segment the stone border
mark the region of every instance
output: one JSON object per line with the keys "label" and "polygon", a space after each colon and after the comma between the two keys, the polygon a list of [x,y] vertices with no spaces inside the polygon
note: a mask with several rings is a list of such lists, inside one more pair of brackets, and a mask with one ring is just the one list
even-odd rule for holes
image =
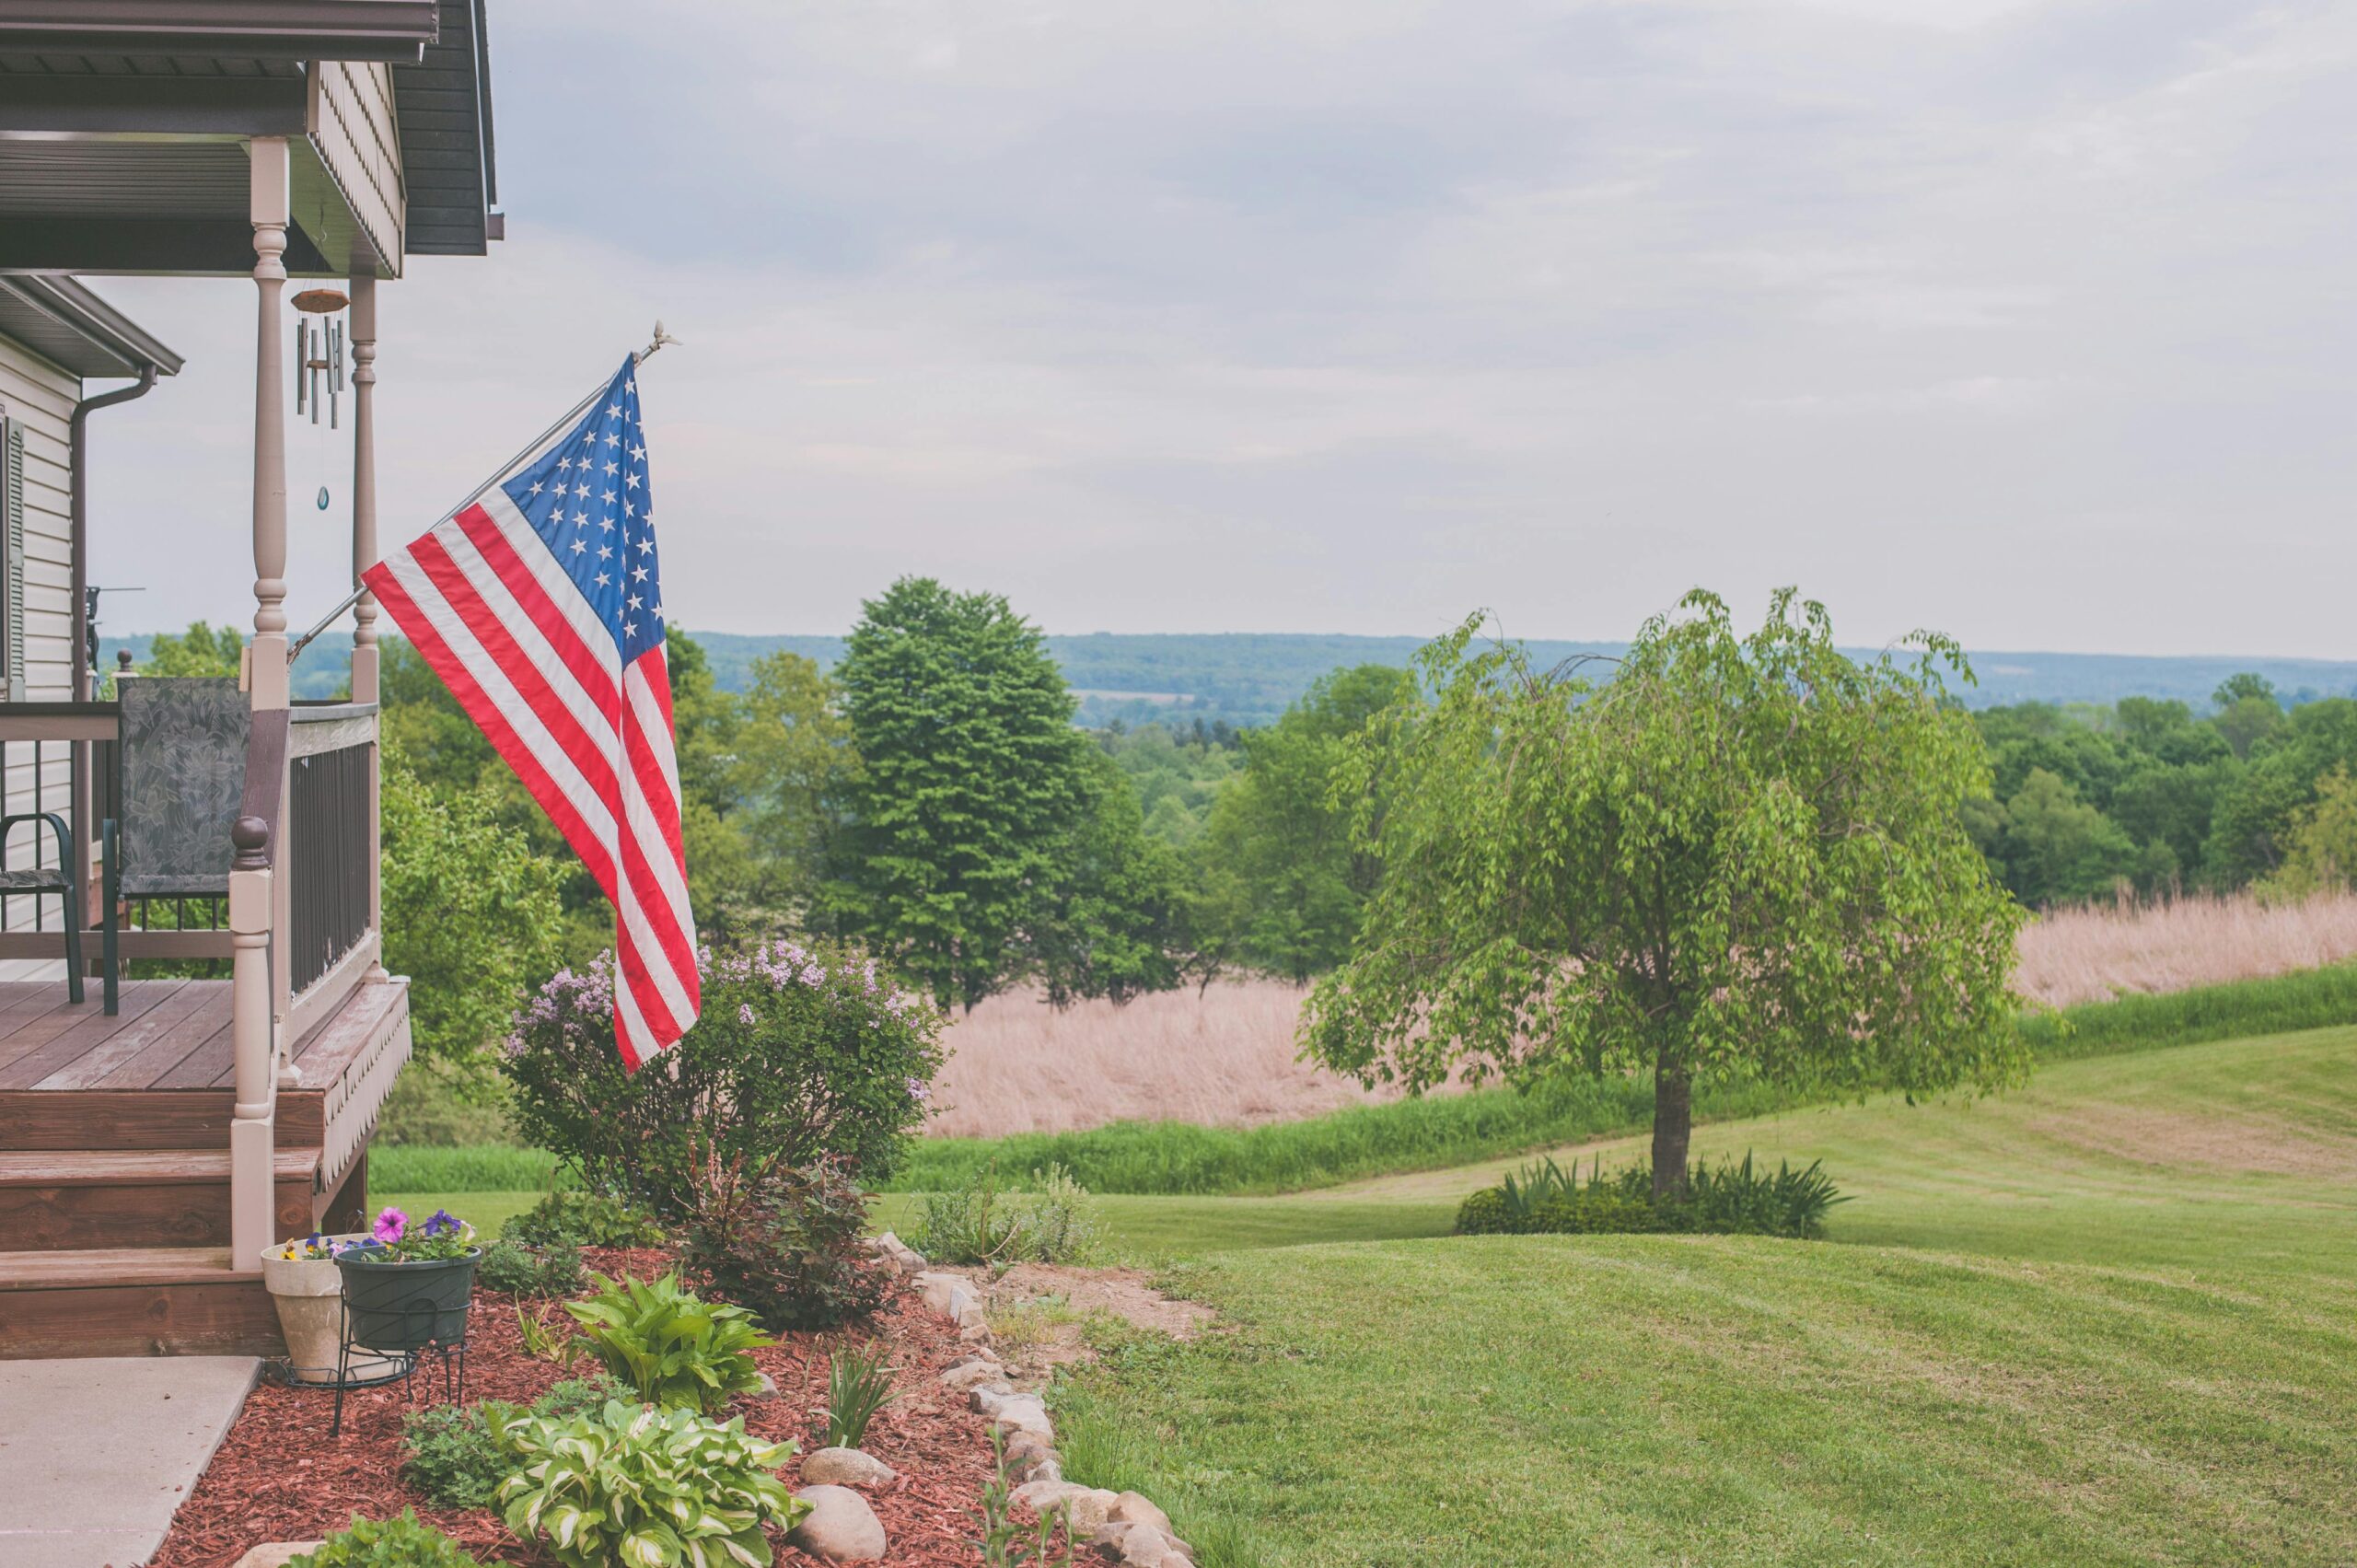
{"label": "stone border", "polygon": [[963,1275],[929,1270],[923,1258],[888,1231],[869,1245],[921,1292],[925,1308],[958,1326],[960,1337],[978,1347],[943,1372],[939,1381],[954,1392],[963,1392],[1003,1443],[1006,1475],[1016,1483],[1011,1499],[1043,1516],[1062,1511],[1072,1540],[1111,1550],[1124,1568],[1193,1568],[1194,1549],[1175,1534],[1167,1513],[1141,1493],[1081,1486],[1064,1480],[1051,1417],[1038,1390],[1018,1389],[991,1348],[991,1334],[974,1284]]}

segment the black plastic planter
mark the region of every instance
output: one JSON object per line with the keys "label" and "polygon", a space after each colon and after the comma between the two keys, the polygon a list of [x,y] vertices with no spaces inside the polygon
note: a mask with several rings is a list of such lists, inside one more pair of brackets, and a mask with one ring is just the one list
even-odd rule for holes
{"label": "black plastic planter", "polygon": [[429,1344],[453,1345],[464,1342],[473,1274],[482,1251],[477,1248],[456,1259],[394,1262],[349,1254],[338,1259],[347,1317],[345,1331],[348,1343],[381,1352],[412,1352]]}

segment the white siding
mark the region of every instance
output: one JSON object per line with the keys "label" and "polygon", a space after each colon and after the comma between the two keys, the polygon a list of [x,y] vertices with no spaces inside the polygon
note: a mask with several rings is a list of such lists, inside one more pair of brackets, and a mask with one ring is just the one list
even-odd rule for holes
{"label": "white siding", "polygon": [[[69,701],[72,694],[70,571],[70,417],[81,392],[79,379],[0,335],[0,414],[25,428],[25,696],[30,700]],[[37,779],[32,745],[17,742],[6,747],[4,797],[6,815],[45,809],[67,812],[71,780],[69,749],[64,743],[44,744]],[[28,866],[37,837],[42,865],[56,865],[51,835],[29,824],[11,830],[7,842],[9,865]],[[8,930],[34,929],[34,899],[18,897],[0,900],[0,917]],[[62,965],[29,960],[0,961],[0,980],[63,976]],[[41,898],[42,928],[58,929],[60,899]]]}

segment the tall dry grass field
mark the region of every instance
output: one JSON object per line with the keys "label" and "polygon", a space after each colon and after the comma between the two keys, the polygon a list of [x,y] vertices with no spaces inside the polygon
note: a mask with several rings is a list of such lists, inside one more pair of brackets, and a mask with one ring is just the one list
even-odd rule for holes
{"label": "tall dry grass field", "polygon": [[[1352,1104],[1396,1098],[1295,1060],[1295,1032],[1304,991],[1262,980],[1148,996],[1121,1008],[1092,1002],[1058,1013],[1029,994],[996,997],[953,1024],[947,1039],[954,1055],[936,1086],[946,1110],[932,1125],[934,1134],[987,1136],[1016,1132],[1077,1130],[1121,1120],[1174,1120],[1231,1127],[1301,1118]],[[2288,906],[2268,906],[2250,897],[2194,896],[2142,904],[2094,905],[2040,916],[2023,930],[2017,983],[2026,997],[2056,1006],[2107,998],[2122,992],[2161,993],[2321,966],[2357,956],[2357,895],[2335,894]]]}
{"label": "tall dry grass field", "polygon": [[2021,934],[2017,988],[2031,1000],[2060,1006],[2106,999],[2122,993],[2159,993],[2320,967],[2357,956],[2357,893],[2324,893],[2296,904],[2269,905],[2246,893],[2228,897],[2196,895],[2141,903],[2092,904],[2039,916]]}
{"label": "tall dry grass field", "polygon": [[1121,1120],[1178,1120],[1210,1125],[1238,1126],[1302,1117],[1392,1096],[1369,1093],[1347,1078],[1294,1061],[1294,1032],[1305,990],[1273,981],[1247,981],[1145,996],[1120,1007],[1084,1002],[1059,1013],[1029,993],[995,997],[953,1023],[946,1040],[954,1055],[936,1081],[936,1098],[948,1108],[930,1126],[935,1135],[995,1135],[1016,1131],[1074,1131]]}

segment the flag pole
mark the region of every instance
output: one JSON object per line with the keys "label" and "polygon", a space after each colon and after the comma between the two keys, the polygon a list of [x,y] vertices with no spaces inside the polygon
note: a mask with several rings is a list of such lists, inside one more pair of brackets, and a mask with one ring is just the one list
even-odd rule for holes
{"label": "flag pole", "polygon": [[[609,383],[601,383],[506,461],[495,473],[437,519],[433,528],[447,522],[510,476],[524,462],[604,394]],[[351,594],[327,613],[317,624],[289,645],[288,658],[290,666],[307,645],[343,616],[367,590],[357,586]],[[666,332],[659,319],[655,325],[652,342],[644,349],[632,352],[633,368],[668,344],[680,341]]]}

